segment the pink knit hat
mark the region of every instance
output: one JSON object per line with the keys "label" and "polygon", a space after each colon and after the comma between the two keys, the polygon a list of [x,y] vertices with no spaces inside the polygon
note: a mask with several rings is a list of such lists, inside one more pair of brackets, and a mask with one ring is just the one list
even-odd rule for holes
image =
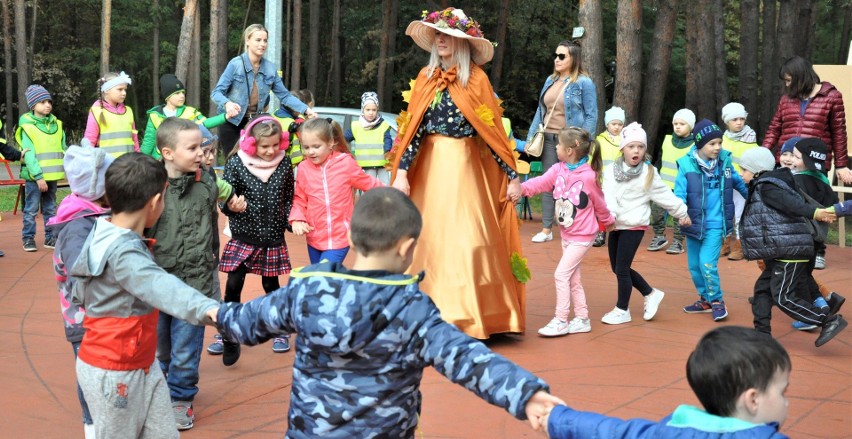
{"label": "pink knit hat", "polygon": [[639,142],[647,147],[647,136],[645,131],[640,124],[636,122],[633,122],[622,129],[621,136],[622,138],[618,149],[622,149],[629,144],[635,142]]}

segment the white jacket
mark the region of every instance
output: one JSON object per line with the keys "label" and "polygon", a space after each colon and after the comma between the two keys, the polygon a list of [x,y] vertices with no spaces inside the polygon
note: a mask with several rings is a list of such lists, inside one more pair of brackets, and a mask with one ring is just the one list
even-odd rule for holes
{"label": "white jacket", "polygon": [[648,173],[652,166],[645,163],[641,164],[644,168],[639,176],[624,182],[617,182],[614,175],[613,168],[617,163],[611,163],[605,167],[603,174],[603,190],[608,209],[616,219],[615,226],[617,230],[630,229],[649,225],[649,221],[651,210],[650,202],[652,201],[667,211],[675,218],[680,219],[687,216],[687,207],[662,180],[658,172],[654,172],[652,183],[649,189],[645,191],[645,183]]}

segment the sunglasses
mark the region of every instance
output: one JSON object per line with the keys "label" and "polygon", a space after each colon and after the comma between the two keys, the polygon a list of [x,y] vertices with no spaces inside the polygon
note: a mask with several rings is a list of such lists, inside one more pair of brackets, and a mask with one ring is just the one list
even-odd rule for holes
{"label": "sunglasses", "polygon": [[556,53],[554,54],[555,58],[556,58],[560,60],[565,60],[565,58],[569,55],[562,53]]}

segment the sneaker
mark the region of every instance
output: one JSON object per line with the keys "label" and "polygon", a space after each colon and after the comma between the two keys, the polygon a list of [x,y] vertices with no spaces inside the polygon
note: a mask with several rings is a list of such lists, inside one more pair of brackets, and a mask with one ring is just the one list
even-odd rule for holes
{"label": "sneaker", "polygon": [[23,243],[23,250],[27,252],[33,252],[37,251],[36,241],[32,238],[24,238]]}
{"label": "sneaker", "polygon": [[815,259],[815,264],[814,269],[818,270],[822,270],[826,268],[826,264],[825,257],[820,255],[817,255]]}
{"label": "sneaker", "polygon": [[829,315],[837,314],[844,303],[846,299],[842,296],[835,292],[831,292],[827,297],[826,295],[826,301],[828,305],[829,309]]}
{"label": "sneaker", "polygon": [[580,333],[586,333],[591,331],[590,318],[582,319],[578,317],[574,317],[568,325],[567,331],[569,334]]}
{"label": "sneaker", "polygon": [[569,333],[569,326],[568,322],[562,321],[555,317],[546,325],[538,330],[538,334],[542,336],[549,337],[553,337],[565,335]]}
{"label": "sneaker", "polygon": [[538,233],[531,238],[532,242],[536,243],[540,243],[553,240],[553,233],[551,232],[547,234],[542,233],[544,232],[540,232]]}
{"label": "sneaker", "polygon": [[661,235],[656,235],[652,240],[648,247],[647,246],[647,251],[658,251],[663,249],[668,243],[668,241],[665,236]]}
{"label": "sneaker", "polygon": [[224,351],[224,345],[221,334],[214,334],[214,342],[210,344],[207,348],[207,352],[212,355],[222,355]]}
{"label": "sneaker", "polygon": [[681,254],[685,252],[683,245],[680,241],[675,240],[671,244],[666,251],[667,254]]}
{"label": "sneaker", "polygon": [[615,325],[631,322],[632,319],[629,310],[622,310],[615,306],[611,311],[607,312],[602,318],[601,321],[606,324]]}
{"label": "sneaker", "polygon": [[223,340],[223,364],[226,366],[230,366],[234,364],[239,360],[240,356],[240,349],[241,347],[239,343],[235,343]]}
{"label": "sneaker", "polygon": [[606,232],[598,232],[595,239],[593,243],[593,247],[601,247],[605,245],[606,243]]}
{"label": "sneaker", "polygon": [[700,299],[694,303],[683,308],[683,311],[687,313],[707,313],[712,312],[712,308],[710,303],[703,299]]}
{"label": "sneaker", "polygon": [[291,348],[289,338],[289,336],[285,336],[281,337],[277,337],[273,339],[272,351],[276,353],[283,353],[288,352]]}
{"label": "sneaker", "polygon": [[711,302],[711,308],[712,316],[714,321],[720,321],[725,319],[728,315],[728,314],[724,301]]}
{"label": "sneaker", "polygon": [[94,424],[87,424],[83,423],[84,431],[84,439],[96,439],[95,429]]}
{"label": "sneaker", "polygon": [[660,290],[653,288],[651,293],[644,297],[644,308],[643,319],[646,321],[652,320],[657,312],[659,306],[665,295],[665,293]]}
{"label": "sneaker", "polygon": [[847,327],[848,323],[841,315],[834,315],[825,322],[819,335],[815,342],[815,346],[819,347],[831,340],[835,336],[840,332]]}
{"label": "sneaker", "polygon": [[791,325],[793,329],[795,329],[799,331],[809,331],[817,328],[818,326],[814,324],[809,323],[800,321],[793,321]]}
{"label": "sneaker", "polygon": [[222,233],[227,237],[231,238],[232,236],[232,234],[228,223],[224,228]]}
{"label": "sneaker", "polygon": [[193,426],[194,417],[192,403],[185,401],[173,401],[172,404],[178,431],[188,430],[192,428]]}
{"label": "sneaker", "polygon": [[47,249],[55,249],[56,239],[55,237],[51,237],[45,239],[43,247]]}

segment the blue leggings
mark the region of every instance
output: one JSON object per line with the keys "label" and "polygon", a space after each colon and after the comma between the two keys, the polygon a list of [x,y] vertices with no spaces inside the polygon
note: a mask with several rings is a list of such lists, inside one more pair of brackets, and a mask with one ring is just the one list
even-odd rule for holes
{"label": "blue leggings", "polygon": [[331,262],[343,262],[349,250],[349,246],[339,249],[319,250],[309,245],[308,246],[309,258],[312,265],[326,259]]}

